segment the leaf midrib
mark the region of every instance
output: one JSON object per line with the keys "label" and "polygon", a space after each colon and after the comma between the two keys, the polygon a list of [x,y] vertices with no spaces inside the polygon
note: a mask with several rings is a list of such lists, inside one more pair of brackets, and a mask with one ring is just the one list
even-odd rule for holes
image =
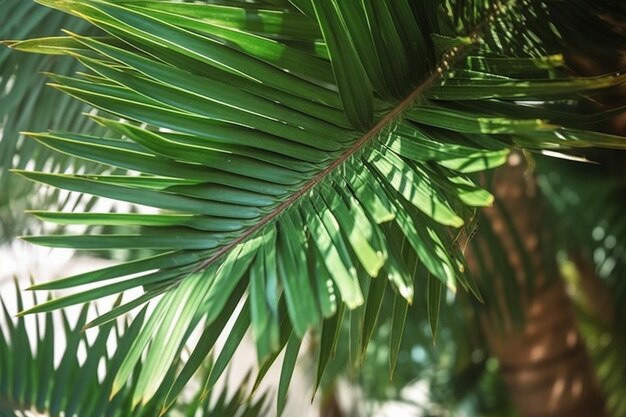
{"label": "leaf midrib", "polygon": [[250,227],[238,237],[220,248],[207,259],[198,265],[195,271],[201,270],[207,267],[234,248],[245,241],[288,209],[352,156],[361,150],[373,140],[387,127],[393,124],[394,120],[398,119],[422,94],[428,88],[448,70],[453,67],[452,63],[464,56],[469,48],[477,42],[485,27],[494,16],[503,11],[496,6],[491,9],[480,23],[467,36],[473,41],[469,44],[461,46],[456,51],[443,55],[439,63],[428,77],[423,81],[405,98],[380,120],[367,132],[346,150],[333,162],[305,183],[303,187],[281,203],[254,225]]}
{"label": "leaf midrib", "polygon": [[238,245],[244,242],[258,231],[271,222],[309,192],[349,158],[362,149],[372,140],[405,111],[420,96],[422,92],[436,81],[441,76],[440,72],[435,71],[424,81],[409,95],[396,106],[393,110],[388,113],[366,133],[347,149],[334,161],[311,179],[305,183],[303,187],[281,203],[259,221],[248,229],[238,237],[220,248],[206,260],[200,263],[196,270],[204,269]]}

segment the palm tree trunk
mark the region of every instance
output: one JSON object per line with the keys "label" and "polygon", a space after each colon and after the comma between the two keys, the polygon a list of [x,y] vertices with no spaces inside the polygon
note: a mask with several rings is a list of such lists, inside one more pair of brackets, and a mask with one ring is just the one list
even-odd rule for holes
{"label": "palm tree trunk", "polygon": [[343,413],[337,397],[336,388],[333,386],[324,393],[321,403],[319,417],[343,417]]}
{"label": "palm tree trunk", "polygon": [[[490,208],[484,212],[489,224],[480,227],[490,227],[505,251],[515,277],[500,277],[492,262],[487,261],[486,270],[493,275],[493,281],[502,285],[504,279],[514,279],[518,282],[521,309],[525,318],[521,327],[514,324],[511,315],[504,313],[502,326],[495,325],[493,318],[497,313],[502,320],[502,312],[507,310],[502,287],[497,289],[497,301],[501,306],[487,306],[489,311],[483,321],[483,326],[490,348],[499,361],[511,398],[518,408],[522,417],[606,416],[603,398],[598,387],[588,355],[576,325],[574,313],[563,282],[560,278],[554,257],[545,255],[544,247],[549,240],[548,228],[543,227],[540,202],[534,179],[526,173],[521,155],[513,153],[507,166],[495,172],[492,186],[500,209]],[[521,242],[528,255],[533,273],[533,289],[529,290],[523,259],[517,245]],[[489,253],[479,230],[475,244],[479,245],[483,254]],[[479,277],[477,264],[469,253],[469,265],[475,275]],[[507,230],[507,221],[514,226],[518,233],[517,240]]]}

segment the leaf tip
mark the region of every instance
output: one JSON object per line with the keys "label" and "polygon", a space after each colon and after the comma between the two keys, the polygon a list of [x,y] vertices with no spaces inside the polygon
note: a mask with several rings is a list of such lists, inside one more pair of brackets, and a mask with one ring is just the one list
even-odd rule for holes
{"label": "leaf tip", "polygon": [[20,131],[19,134],[23,136],[30,137],[37,137],[42,135],[42,133],[33,132],[27,131]]}
{"label": "leaf tip", "polygon": [[70,30],[64,28],[60,30],[67,35],[74,38],[81,38],[81,35],[77,34],[78,33],[73,32]]}
{"label": "leaf tip", "polygon": [[450,226],[457,228],[458,228],[462,227],[465,223],[465,222],[461,217],[457,216],[454,216],[450,221]]}
{"label": "leaf tip", "polygon": [[118,379],[116,378],[113,383],[110,394],[109,395],[109,400],[111,400],[119,393],[122,388],[124,384],[120,383]]}
{"label": "leaf tip", "polygon": [[16,44],[20,42],[21,41],[15,40],[2,40],[1,42],[0,40],[0,45],[3,45],[9,48],[13,49]]}

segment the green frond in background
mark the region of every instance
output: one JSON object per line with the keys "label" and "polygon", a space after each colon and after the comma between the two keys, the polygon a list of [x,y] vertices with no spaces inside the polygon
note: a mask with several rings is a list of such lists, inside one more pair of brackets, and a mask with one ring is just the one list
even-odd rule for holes
{"label": "green frond in background", "polygon": [[[430,330],[435,333],[441,297],[460,286],[480,299],[478,288],[466,275],[459,236],[472,233],[476,208],[491,205],[493,197],[475,184],[467,175],[502,165],[512,147],[563,152],[580,147],[625,148],[625,138],[592,130],[608,113],[598,110],[581,119],[576,109],[626,82],[626,76],[572,77],[562,57],[562,41],[599,13],[624,13],[615,2],[576,3],[590,14],[569,15],[546,24],[545,15],[563,6],[555,1],[516,2],[388,0],[356,3],[322,0],[261,2],[218,1],[203,4],[162,1],[40,0],[42,4],[76,16],[99,28],[105,36],[83,36],[68,30],[67,36],[8,43],[13,49],[73,57],[87,69],[74,75],[50,74],[53,87],[111,116],[91,116],[110,136],[88,135],[68,127],[29,135],[44,146],[75,157],[120,168],[127,175],[53,174],[46,171],[18,170],[23,177],[59,188],[161,209],[157,214],[37,211],[35,216],[54,223],[119,226],[120,234],[30,236],[25,239],[41,245],[90,250],[149,248],[155,255],[100,270],[34,286],[38,290],[56,290],[98,283],[99,287],[42,303],[22,314],[50,311],[142,286],[145,295],[104,314],[95,324],[103,324],[162,295],[133,339],[112,383],[112,394],[120,393],[144,354],[131,404],[145,404],[162,391],[169,406],[205,359],[240,299],[246,303],[215,366],[222,371],[248,327],[252,329],[262,370],[286,349],[278,398],[281,410],[302,337],[311,328],[321,333],[320,364],[332,356],[343,319],[351,316],[357,345],[366,347],[376,324],[385,287],[392,297],[389,371],[394,371],[409,304],[425,293]],[[205,330],[182,371],[169,374],[192,330],[198,326]],[[606,33],[595,24],[584,35],[601,40]]]}
{"label": "green frond in background", "polygon": [[[560,218],[561,230],[558,236],[563,236],[558,245],[571,251],[576,250],[589,256],[589,262],[595,266],[597,274],[606,284],[615,298],[615,308],[616,321],[621,321],[626,318],[626,283],[623,279],[626,273],[626,220],[623,215],[623,203],[626,199],[626,185],[623,178],[623,152],[615,153],[594,152],[589,157],[600,164],[583,166],[573,163],[556,163],[546,158],[538,159],[538,182],[552,212],[552,219]],[[584,180],[588,184],[584,187],[575,187]]]}
{"label": "green frond in background", "polygon": [[[67,57],[35,55],[4,48],[0,51],[0,190],[0,243],[6,243],[24,231],[37,226],[23,213],[25,209],[31,207],[69,207],[76,202],[71,200],[63,202],[58,190],[44,189],[9,172],[11,168],[45,170],[53,172],[76,172],[82,169],[94,172],[111,171],[111,167],[104,167],[55,152],[25,137],[20,132],[28,130],[38,131],[48,129],[55,129],[104,134],[90,119],[82,117],[80,113],[90,111],[89,107],[47,87],[45,78],[42,73],[51,72],[63,75],[71,75],[81,68],[79,63]],[[93,33],[94,29],[79,19],[39,5],[32,1],[4,0],[0,2],[0,40],[17,40],[61,34],[61,28],[79,33]]]}
{"label": "green frond in background", "polygon": [[[23,316],[14,321],[7,310],[4,295],[0,300],[4,315],[0,329],[0,415],[8,417],[21,416],[24,412],[35,411],[51,417],[64,416],[119,417],[188,416],[253,417],[264,415],[267,403],[265,394],[255,401],[248,399],[244,380],[242,389],[230,395],[228,386],[207,393],[202,390],[211,372],[211,366],[206,361],[202,366],[197,378],[201,388],[189,399],[179,401],[171,407],[156,399],[140,408],[132,407],[134,383],[126,384],[115,396],[110,396],[111,385],[116,372],[141,327],[145,317],[145,311],[139,314],[130,325],[121,326],[118,322],[112,321],[87,334],[83,330],[90,307],[87,303],[82,309],[74,324],[64,311],[57,316],[52,313],[45,314],[41,320],[37,319],[35,332],[30,331]],[[23,308],[23,302],[16,284],[18,308]],[[138,363],[133,374],[133,382],[143,367]],[[115,349],[110,349],[106,344],[110,339],[114,340]],[[59,353],[59,337],[62,333],[64,340]],[[79,360],[82,348],[87,353],[83,360]],[[104,364],[106,372],[98,369]]]}
{"label": "green frond in background", "polygon": [[[626,348],[626,339],[622,324],[626,314],[626,285],[624,281],[626,274],[626,221],[623,215],[623,205],[626,200],[626,184],[623,177],[624,153],[614,154],[595,152],[590,157],[601,164],[581,167],[572,163],[555,163],[547,159],[540,159],[538,165],[538,181],[552,211],[552,219],[559,218],[562,229],[558,235],[563,237],[558,243],[563,248],[585,259],[606,288],[606,298],[600,298],[600,304],[586,293],[581,281],[581,274],[590,272],[577,270],[576,264],[565,262],[569,284],[573,289],[581,331],[585,339],[606,396],[607,406],[614,417],[626,416],[626,405],[623,400],[626,392],[623,382],[626,377],[626,366],[623,361],[621,352]],[[584,180],[587,185],[583,187],[575,186]],[[598,318],[598,306],[602,314]]]}

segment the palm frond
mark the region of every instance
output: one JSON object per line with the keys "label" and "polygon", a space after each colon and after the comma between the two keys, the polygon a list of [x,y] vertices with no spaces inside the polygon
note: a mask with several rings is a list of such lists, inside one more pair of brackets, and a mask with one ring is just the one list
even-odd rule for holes
{"label": "palm frond", "polygon": [[[4,295],[0,300],[4,315],[0,329],[0,413],[4,416],[22,416],[24,412],[32,411],[51,416],[131,416],[182,415],[199,416],[250,417],[263,415],[266,407],[265,394],[258,399],[249,401],[244,380],[242,389],[230,395],[228,385],[208,393],[201,389],[188,400],[180,400],[170,408],[157,399],[141,407],[132,407],[132,397],[136,388],[134,384],[127,384],[114,396],[109,395],[114,376],[130,346],[139,332],[145,317],[145,310],[135,318],[132,324],[121,326],[119,322],[111,321],[88,334],[83,331],[91,307],[86,304],[73,324],[65,311],[55,317],[49,312],[41,320],[35,319],[36,327],[31,327],[24,317],[13,320],[6,306]],[[207,381],[211,372],[211,366],[205,361],[202,365],[199,377],[200,387]],[[16,284],[17,308],[23,308],[23,302]],[[138,364],[133,374],[133,382],[137,379],[143,364]],[[109,338],[114,342],[112,351],[107,347]],[[60,334],[64,335],[64,345],[58,343]],[[103,374],[98,368],[104,363],[106,370]],[[86,352],[82,360],[79,352]]]}
{"label": "palm frond", "polygon": [[[24,215],[24,210],[30,206],[43,207],[58,204],[59,210],[77,203],[71,198],[64,204],[58,190],[45,189],[8,172],[12,168],[23,169],[27,168],[44,169],[54,172],[77,172],[82,169],[91,172],[111,171],[111,167],[105,167],[53,151],[26,138],[21,132],[28,130],[38,131],[51,128],[79,132],[105,133],[90,120],[81,116],[82,112],[89,111],[89,107],[45,86],[45,78],[40,75],[44,72],[51,72],[63,75],[71,75],[81,67],[78,62],[67,57],[36,55],[3,48],[0,52],[0,187],[3,191],[0,196],[0,242],[6,243],[26,230],[36,226],[29,217]],[[93,29],[84,21],[37,4],[33,1],[7,0],[2,2],[3,13],[0,19],[0,39],[13,41],[59,34],[63,28],[80,33],[94,33]]]}
{"label": "palm frond", "polygon": [[[329,335],[321,348],[331,353],[345,306],[359,318],[364,305],[378,303],[363,291],[375,280],[388,280],[394,294],[392,352],[399,346],[408,306],[414,299],[414,284],[423,289],[429,275],[431,326],[434,330],[443,286],[453,290],[459,285],[481,297],[474,283],[466,277],[457,237],[472,220],[475,207],[491,205],[493,198],[466,175],[503,164],[510,147],[565,150],[575,147],[598,146],[623,148],[626,143],[622,137],[583,130],[568,106],[625,82],[621,74],[588,79],[570,77],[553,51],[555,42],[536,11],[553,2],[509,3],[477,1],[411,2],[404,0],[349,4],[341,1],[303,0],[290,2],[296,7],[274,7],[265,2],[222,1],[206,4],[153,1],[40,0],[44,4],[81,17],[108,34],[104,37],[87,37],[70,33],[64,38],[43,38],[10,45],[19,50],[72,55],[88,69],[88,74],[69,76],[51,75],[54,87],[113,116],[93,118],[123,140],[59,131],[30,135],[47,147],[142,174],[130,176],[50,174],[46,172],[18,171],[23,177],[52,186],[162,209],[160,214],[36,213],[42,219],[55,222],[125,226],[122,234],[29,236],[32,243],[81,249],[136,248],[155,249],[154,256],[32,287],[50,290],[101,282],[102,286],[38,305],[24,313],[44,312],[138,287],[144,287],[144,297],[107,313],[107,321],[159,295],[164,294],[134,340],[112,386],[114,395],[125,386],[141,356],[146,355],[132,404],[147,403],[161,389],[171,403],[200,362],[211,351],[218,333],[240,299],[248,300],[228,341],[238,345],[243,330],[251,325],[262,361],[272,361],[284,346],[292,359],[308,329],[315,328]],[[168,374],[191,330],[202,322],[206,330],[180,374]],[[566,33],[579,22],[576,16],[556,23],[554,30]],[[283,393],[294,365],[284,365]],[[549,116],[554,103],[560,117]],[[363,338],[359,319],[354,330]],[[601,36],[591,28],[587,36]]]}

